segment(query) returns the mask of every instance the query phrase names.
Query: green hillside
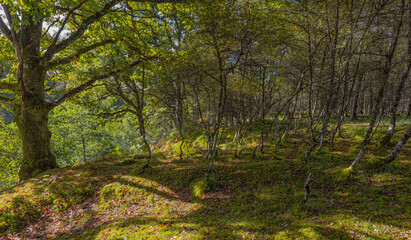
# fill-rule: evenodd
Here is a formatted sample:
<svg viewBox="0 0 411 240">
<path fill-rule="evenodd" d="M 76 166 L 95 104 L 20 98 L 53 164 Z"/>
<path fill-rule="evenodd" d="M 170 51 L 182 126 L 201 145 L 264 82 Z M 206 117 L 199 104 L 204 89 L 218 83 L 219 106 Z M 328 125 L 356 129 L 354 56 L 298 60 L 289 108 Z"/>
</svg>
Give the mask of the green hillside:
<svg viewBox="0 0 411 240">
<path fill-rule="evenodd" d="M 268 145 L 264 154 L 252 159 L 253 138 L 246 139 L 248 144 L 238 158 L 234 158 L 232 150 L 223 150 L 233 142 L 229 135 L 224 140 L 213 172 L 206 180 L 205 175 L 208 164 L 203 158 L 200 135 L 192 134 L 189 150 L 181 161 L 172 150 L 178 142 L 176 138 L 170 137 L 163 140 L 156 148 L 151 167 L 141 173 L 141 166 L 145 161 L 145 155 L 117 158 L 108 156 L 96 161 L 78 164 L 71 167 L 50 170 L 1 194 L 0 199 L 0 227 L 1 239 L 407 239 L 411 237 L 410 225 L 411 208 L 410 187 L 411 145 L 407 144 L 399 157 L 390 165 L 378 166 L 378 160 L 390 152 L 391 147 L 381 148 L 375 143 L 354 175 L 345 178 L 342 170 L 351 162 L 357 150 L 350 146 L 359 145 L 361 138 L 356 136 L 366 130 L 366 126 L 351 125 L 343 127 L 343 133 L 349 138 L 338 138 L 333 148 L 323 147 L 312 154 L 313 177 L 309 202 L 303 204 L 303 187 L 307 172 L 303 157 L 305 147 L 303 134 L 290 134 L 282 143 L 277 155 L 273 154 L 272 146 Z M 399 136 L 407 128 L 399 125 Z"/>
</svg>

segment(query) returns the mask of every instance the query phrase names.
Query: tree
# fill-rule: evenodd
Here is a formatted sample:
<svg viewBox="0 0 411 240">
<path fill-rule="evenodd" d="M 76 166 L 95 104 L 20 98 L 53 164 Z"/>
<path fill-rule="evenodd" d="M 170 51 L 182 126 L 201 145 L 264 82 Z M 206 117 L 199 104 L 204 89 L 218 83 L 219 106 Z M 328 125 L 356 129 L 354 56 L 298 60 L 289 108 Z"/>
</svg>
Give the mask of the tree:
<svg viewBox="0 0 411 240">
<path fill-rule="evenodd" d="M 110 21 L 106 16 L 116 9 L 122 7 L 120 0 L 100 1 L 89 0 L 77 1 L 24 1 L 16 2 L 9 0 L 0 1 L 6 20 L 0 17 L 0 29 L 2 34 L 1 43 L 6 45 L 12 42 L 14 53 L 15 68 L 9 82 L 1 82 L 0 89 L 14 93 L 13 97 L 5 97 L 1 96 L 1 100 L 12 103 L 18 127 L 22 138 L 23 154 L 22 163 L 19 172 L 19 178 L 23 180 L 31 177 L 44 170 L 57 167 L 56 159 L 50 148 L 51 133 L 48 128 L 48 115 L 51 110 L 73 96 L 91 87 L 96 81 L 110 77 L 118 71 L 111 69 L 105 69 L 104 73 L 89 72 L 81 84 L 65 92 L 58 98 L 51 101 L 47 99 L 46 82 L 51 71 L 74 62 L 83 56 L 102 46 L 114 43 L 116 38 L 108 32 L 104 35 L 95 36 L 93 28 L 105 21 Z M 154 0 L 151 2 L 176 2 L 172 0 Z M 11 55 L 9 50 L 1 53 Z M 58 29 L 52 34 L 52 29 Z"/>
</svg>

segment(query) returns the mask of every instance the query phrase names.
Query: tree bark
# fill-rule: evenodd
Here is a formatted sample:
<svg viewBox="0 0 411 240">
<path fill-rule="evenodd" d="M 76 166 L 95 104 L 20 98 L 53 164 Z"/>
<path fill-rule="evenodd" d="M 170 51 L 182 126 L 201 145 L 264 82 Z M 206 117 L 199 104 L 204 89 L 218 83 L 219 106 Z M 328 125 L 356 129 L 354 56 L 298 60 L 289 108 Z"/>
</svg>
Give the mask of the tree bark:
<svg viewBox="0 0 411 240">
<path fill-rule="evenodd" d="M 16 121 L 21 134 L 23 150 L 23 157 L 20 169 L 19 170 L 19 176 L 20 180 L 24 180 L 30 178 L 43 171 L 57 167 L 56 159 L 54 155 L 51 151 L 50 142 L 51 144 L 51 133 L 48 128 L 48 119 L 49 109 L 41 106 L 37 106 L 23 105 L 20 111 L 17 112 L 16 117 Z"/>
<path fill-rule="evenodd" d="M 143 168 L 144 169 L 148 167 L 149 167 L 150 162 L 152 153 L 151 152 L 150 144 L 148 142 L 146 138 L 146 134 L 145 127 L 144 119 L 142 115 L 143 114 L 139 114 L 138 116 L 139 128 L 140 134 L 142 138 L 142 140 L 146 147 L 148 152 L 147 161 Z"/>
<path fill-rule="evenodd" d="M 385 164 L 388 164 L 395 160 L 406 143 L 411 136 L 411 126 L 410 126 L 407 131 L 403 136 L 400 141 L 399 141 L 394 149 L 384 161 Z"/>
</svg>

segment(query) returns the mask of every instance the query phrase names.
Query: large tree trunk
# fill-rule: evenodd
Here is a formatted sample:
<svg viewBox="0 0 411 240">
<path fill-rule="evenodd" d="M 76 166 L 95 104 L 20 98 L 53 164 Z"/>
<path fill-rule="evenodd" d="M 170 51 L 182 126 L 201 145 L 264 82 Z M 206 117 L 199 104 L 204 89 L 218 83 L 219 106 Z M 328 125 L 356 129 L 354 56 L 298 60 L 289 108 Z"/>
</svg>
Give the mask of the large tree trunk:
<svg viewBox="0 0 411 240">
<path fill-rule="evenodd" d="M 23 150 L 23 157 L 19 172 L 19 176 L 20 180 L 24 180 L 34 176 L 39 173 L 48 169 L 56 168 L 57 164 L 55 156 L 51 151 L 50 143 L 51 141 L 51 133 L 48 128 L 48 119 L 49 109 L 41 106 L 42 105 L 34 106 L 27 106 L 23 103 L 21 109 L 16 116 L 17 124 L 21 134 Z"/>
<path fill-rule="evenodd" d="M 22 138 L 23 156 L 22 162 L 19 171 L 19 176 L 20 180 L 24 180 L 34 176 L 43 171 L 49 169 L 56 168 L 57 164 L 55 156 L 51 153 L 51 133 L 48 128 L 48 114 L 52 108 L 50 104 L 46 102 L 45 97 L 44 84 L 46 75 L 46 71 L 40 59 L 40 44 L 32 41 L 41 37 L 42 24 L 33 22 L 31 18 L 27 18 L 31 25 L 23 27 L 19 51 L 16 51 L 19 61 L 17 73 L 17 78 L 21 94 L 21 103 L 16 103 L 15 107 L 16 121 Z"/>
</svg>

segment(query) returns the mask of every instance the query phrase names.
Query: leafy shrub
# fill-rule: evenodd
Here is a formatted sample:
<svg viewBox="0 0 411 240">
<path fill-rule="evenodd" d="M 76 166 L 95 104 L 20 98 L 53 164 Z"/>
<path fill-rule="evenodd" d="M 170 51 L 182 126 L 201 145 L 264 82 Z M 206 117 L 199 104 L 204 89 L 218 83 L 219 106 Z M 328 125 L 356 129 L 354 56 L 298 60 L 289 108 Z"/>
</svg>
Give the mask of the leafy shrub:
<svg viewBox="0 0 411 240">
<path fill-rule="evenodd" d="M 208 138 L 204 135 L 200 135 L 200 137 L 199 135 L 193 143 L 193 145 L 195 145 L 202 148 L 205 148 L 207 145 Z"/>
<path fill-rule="evenodd" d="M 54 111 L 50 115 L 50 127 L 52 134 L 52 151 L 56 154 L 59 165 L 64 166 L 100 158 L 109 154 L 115 157 L 130 155 L 141 152 L 141 147 L 139 144 L 140 138 L 136 126 L 135 120 L 132 115 L 127 115 L 120 121 L 107 122 L 101 125 L 101 119 L 96 118 L 87 108 L 67 102 L 52 110 Z"/>
</svg>

